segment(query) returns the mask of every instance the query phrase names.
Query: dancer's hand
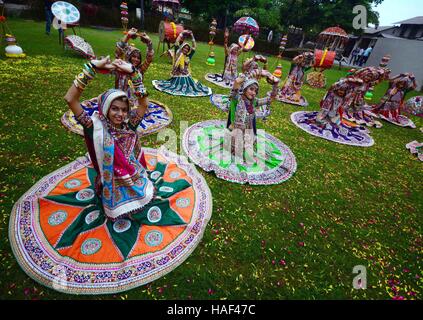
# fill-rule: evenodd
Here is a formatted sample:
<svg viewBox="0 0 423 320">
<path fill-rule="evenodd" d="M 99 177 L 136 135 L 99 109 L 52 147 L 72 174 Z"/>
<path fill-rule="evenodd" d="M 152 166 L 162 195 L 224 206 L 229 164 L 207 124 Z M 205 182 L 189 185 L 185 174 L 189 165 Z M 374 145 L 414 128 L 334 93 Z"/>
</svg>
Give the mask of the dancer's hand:
<svg viewBox="0 0 423 320">
<path fill-rule="evenodd" d="M 115 66 L 111 63 L 110 56 L 107 56 L 100 59 L 94 59 L 90 61 L 97 69 L 104 70 L 114 70 L 115 68 Z"/>
<path fill-rule="evenodd" d="M 264 70 L 261 71 L 261 75 L 265 77 L 267 82 L 272 85 L 277 84 L 279 83 L 280 79 L 276 77 L 267 70 L 262 69 Z"/>
<path fill-rule="evenodd" d="M 134 68 L 133 65 L 120 59 L 117 59 L 113 61 L 112 64 L 118 71 L 129 74 L 134 72 Z"/>
<path fill-rule="evenodd" d="M 261 55 L 255 55 L 254 58 L 255 61 L 259 61 L 263 63 L 267 63 L 267 58 Z"/>
<path fill-rule="evenodd" d="M 234 83 L 238 85 L 242 85 L 245 81 L 246 78 L 244 77 L 237 77 L 234 82 Z"/>
<path fill-rule="evenodd" d="M 267 76 L 266 81 L 271 85 L 278 84 L 280 81 L 280 79 L 272 75 L 268 77 Z"/>
<path fill-rule="evenodd" d="M 128 32 L 127 34 L 129 36 L 127 37 L 136 38 L 138 30 L 135 28 L 131 28 Z"/>
<path fill-rule="evenodd" d="M 140 35 L 140 40 L 144 43 L 146 44 L 151 43 L 152 40 L 150 38 L 147 34 L 143 32 L 143 33 L 140 34 L 139 37 Z"/>
<path fill-rule="evenodd" d="M 236 78 L 234 82 L 233 87 L 232 89 L 235 90 L 239 90 L 242 86 L 242 85 L 244 82 L 246 78 L 244 77 L 246 76 L 240 76 Z"/>
</svg>

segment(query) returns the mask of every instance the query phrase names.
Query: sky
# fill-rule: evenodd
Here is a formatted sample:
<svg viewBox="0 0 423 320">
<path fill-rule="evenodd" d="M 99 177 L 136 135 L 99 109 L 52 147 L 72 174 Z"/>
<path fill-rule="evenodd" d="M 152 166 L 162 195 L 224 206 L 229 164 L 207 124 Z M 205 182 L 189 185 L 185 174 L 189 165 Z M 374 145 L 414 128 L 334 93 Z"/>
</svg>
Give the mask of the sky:
<svg viewBox="0 0 423 320">
<path fill-rule="evenodd" d="M 379 12 L 380 17 L 379 18 L 380 22 L 380 26 L 388 26 L 393 24 L 396 22 L 412 18 L 418 16 L 423 16 L 423 0 L 384 0 L 380 5 L 374 7 L 375 11 Z"/>
</svg>

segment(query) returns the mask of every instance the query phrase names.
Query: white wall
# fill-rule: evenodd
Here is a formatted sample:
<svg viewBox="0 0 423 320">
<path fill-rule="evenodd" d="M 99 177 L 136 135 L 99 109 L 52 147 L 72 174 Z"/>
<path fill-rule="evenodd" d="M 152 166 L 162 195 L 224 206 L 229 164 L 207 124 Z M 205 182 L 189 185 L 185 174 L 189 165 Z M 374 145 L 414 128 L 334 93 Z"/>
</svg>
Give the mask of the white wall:
<svg viewBox="0 0 423 320">
<path fill-rule="evenodd" d="M 417 90 L 423 90 L 423 41 L 403 39 L 397 39 L 379 38 L 365 66 L 378 66 L 383 56 L 387 54 L 391 54 L 391 59 L 387 67 L 392 70 L 391 75 L 394 76 L 401 73 L 412 72 L 416 77 L 418 87 Z"/>
</svg>

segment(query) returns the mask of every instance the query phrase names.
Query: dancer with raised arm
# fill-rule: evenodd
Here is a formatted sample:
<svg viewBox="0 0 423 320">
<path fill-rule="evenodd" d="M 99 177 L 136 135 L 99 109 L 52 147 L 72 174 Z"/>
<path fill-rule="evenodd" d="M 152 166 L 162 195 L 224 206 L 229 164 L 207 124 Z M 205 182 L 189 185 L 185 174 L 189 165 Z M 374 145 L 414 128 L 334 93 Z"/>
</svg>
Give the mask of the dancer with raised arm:
<svg viewBox="0 0 423 320">
<path fill-rule="evenodd" d="M 290 178 L 296 170 L 296 162 L 295 157 L 291 150 L 277 138 L 257 128 L 256 123 L 256 112 L 261 105 L 270 105 L 276 96 L 279 80 L 266 70 L 253 70 L 249 77 L 242 75 L 236 79 L 230 97 L 230 107 L 227 121 L 214 120 L 197 123 L 186 130 L 183 139 L 183 146 L 186 153 L 192 161 L 206 171 L 214 171 L 218 178 L 242 184 L 248 183 L 254 185 L 269 185 L 282 183 Z M 258 79 L 265 77 L 272 86 L 271 94 L 264 98 L 258 98 L 259 88 Z"/>
<path fill-rule="evenodd" d="M 117 59 L 121 59 L 131 64 L 137 74 L 133 82 L 128 74 L 114 70 L 109 71 L 115 75 L 115 89 L 119 89 L 125 92 L 129 99 L 130 108 L 136 108 L 138 105 L 138 99 L 135 90 L 137 90 L 144 94 L 147 92 L 144 83 L 145 74 L 153 60 L 154 54 L 152 41 L 146 33 L 139 33 L 136 28 L 131 28 L 121 41 L 116 43 L 115 56 Z M 142 136 L 155 133 L 167 126 L 172 122 L 173 116 L 171 111 L 168 107 L 161 103 L 153 100 L 149 100 L 148 107 L 144 116 L 137 129 L 137 133 Z M 64 126 L 71 131 L 83 136 L 83 127 L 79 124 L 71 110 L 69 110 L 62 116 L 61 121 Z M 82 102 L 83 109 L 91 116 L 97 109 L 98 104 L 97 97 Z M 139 38 L 141 42 L 147 45 L 147 53 L 143 62 L 141 51 L 133 45 L 128 44 L 129 40 Z"/>
<path fill-rule="evenodd" d="M 267 58 L 261 55 L 255 55 L 254 57 L 246 60 L 243 65 L 242 70 L 244 75 L 248 78 L 253 77 L 253 71 L 258 70 L 260 71 L 254 74 L 260 74 L 262 70 L 267 70 Z M 229 111 L 230 103 L 230 95 L 226 94 L 213 94 L 210 98 L 211 103 L 222 111 L 227 112 Z M 263 104 L 265 105 L 260 105 L 258 110 L 256 110 L 255 114 L 257 119 L 261 119 L 266 120 L 267 117 L 270 116 L 271 110 L 269 105 Z M 262 68 L 259 64 L 259 62 L 264 64 Z"/>
<path fill-rule="evenodd" d="M 199 82 L 195 82 L 191 75 L 190 64 L 192 58 L 195 53 L 196 47 L 196 42 L 192 31 L 186 30 L 177 37 L 175 44 L 175 52 L 174 61 L 171 74 L 173 77 L 168 80 L 153 80 L 152 83 L 155 88 L 160 91 L 172 95 L 192 97 L 197 97 L 208 96 L 212 94 L 212 90 L 208 87 L 204 86 Z M 187 37 L 191 37 L 192 45 L 184 41 Z"/>
<path fill-rule="evenodd" d="M 210 73 L 206 74 L 205 79 L 210 82 L 221 87 L 230 89 L 238 75 L 238 58 L 242 52 L 246 51 L 244 48 L 244 42 L 240 45 L 233 43 L 228 47 L 229 35 L 229 30 L 226 28 L 224 36 L 224 42 L 225 62 L 224 69 L 223 73 Z"/>
<path fill-rule="evenodd" d="M 76 294 L 101 294 L 121 292 L 150 282 L 168 273 L 182 263 L 191 253 L 199 243 L 211 214 L 211 198 L 210 191 L 204 179 L 193 166 L 183 158 L 163 148 L 157 150 L 141 147 L 136 130 L 148 107 L 147 92 L 139 88 L 138 73 L 131 64 L 119 59 L 112 62 L 107 58 L 86 63 L 66 94 L 65 100 L 83 127 L 88 154 L 43 178 L 19 199 L 12 210 L 9 233 L 9 240 L 19 264 L 27 274 L 46 286 L 65 293 Z M 111 71 L 125 73 L 134 85 L 134 92 L 138 100 L 137 108 L 131 111 L 127 93 L 119 89 L 111 89 L 98 95 L 98 109 L 90 116 L 81 106 L 80 97 L 87 85 L 100 73 L 107 73 Z"/>
<path fill-rule="evenodd" d="M 314 61 L 314 54 L 311 52 L 306 52 L 302 54 L 297 56 L 293 60 L 290 71 L 285 83 L 279 91 L 276 99 L 282 102 L 302 106 L 309 106 L 306 98 L 301 95 L 301 89 L 304 83 L 305 77 L 305 73 L 312 65 Z"/>
</svg>

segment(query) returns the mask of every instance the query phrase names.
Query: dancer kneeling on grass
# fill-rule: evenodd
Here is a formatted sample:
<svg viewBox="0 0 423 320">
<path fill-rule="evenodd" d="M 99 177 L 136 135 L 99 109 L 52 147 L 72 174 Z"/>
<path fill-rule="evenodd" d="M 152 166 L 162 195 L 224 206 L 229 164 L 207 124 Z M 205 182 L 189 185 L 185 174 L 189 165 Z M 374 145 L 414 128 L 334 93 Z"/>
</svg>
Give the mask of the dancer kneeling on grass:
<svg viewBox="0 0 423 320">
<path fill-rule="evenodd" d="M 301 95 L 301 89 L 303 85 L 305 78 L 305 72 L 310 68 L 314 61 L 314 54 L 311 52 L 306 52 L 293 58 L 293 61 L 291 65 L 291 69 L 285 83 L 279 91 L 276 99 L 282 102 L 302 106 L 309 106 L 306 98 Z"/>
<path fill-rule="evenodd" d="M 267 70 L 267 58 L 263 56 L 259 55 L 255 55 L 254 57 L 246 60 L 243 65 L 242 70 L 245 77 L 249 78 L 253 78 L 258 75 L 261 76 L 261 70 Z M 211 103 L 218 108 L 224 112 L 228 112 L 230 107 L 230 96 L 227 94 L 213 94 L 210 98 Z M 259 106 L 258 105 L 259 109 L 255 111 L 256 118 L 266 120 L 267 117 L 271 115 L 270 106 L 265 104 Z M 263 68 L 261 68 L 258 62 L 264 63 Z"/>
<path fill-rule="evenodd" d="M 342 123 L 342 117 L 345 107 L 346 107 L 353 102 L 355 95 L 355 93 L 359 87 L 363 85 L 363 81 L 361 79 L 350 77 L 352 78 L 343 79 L 333 84 L 326 94 L 320 104 L 321 108 L 316 117 L 316 123 L 320 125 L 323 128 L 331 129 L 334 127 L 339 127 Z"/>
<path fill-rule="evenodd" d="M 233 86 L 234 82 L 238 75 L 238 58 L 241 53 L 246 51 L 242 42 L 240 45 L 233 43 L 228 47 L 229 35 L 229 30 L 227 29 L 225 30 L 224 39 L 225 61 L 224 70 L 222 74 L 210 73 L 206 74 L 205 79 L 213 83 L 218 86 L 230 89 Z M 247 36 L 246 43 L 249 38 Z"/>
<path fill-rule="evenodd" d="M 363 85 L 355 89 L 355 98 L 351 101 L 349 105 L 344 106 L 343 118 L 348 121 L 361 125 L 365 125 L 369 127 L 381 128 L 383 124 L 376 120 L 376 115 L 371 110 L 373 108 L 366 103 L 366 93 L 373 91 L 374 87 L 389 78 L 390 70 L 386 66 L 390 58 L 389 56 L 385 56 L 378 67 L 372 66 L 360 69 L 349 75 L 349 78 L 357 78 L 363 80 Z"/>
<path fill-rule="evenodd" d="M 251 77 L 251 73 L 255 70 L 261 70 L 259 69 L 267 70 L 267 58 L 261 55 L 256 55 L 252 58 L 250 58 L 246 60 L 243 64 L 242 69 L 243 75 L 244 73 L 247 77 Z M 263 63 L 263 67 L 262 69 L 258 63 L 259 62 Z"/>
<path fill-rule="evenodd" d="M 208 96 L 212 94 L 212 90 L 208 87 L 204 86 L 199 82 L 195 82 L 191 76 L 190 65 L 190 61 L 195 53 L 196 47 L 195 37 L 191 31 L 186 30 L 180 34 L 176 40 L 175 45 L 176 54 L 175 52 L 173 67 L 171 74 L 172 78 L 168 80 L 152 80 L 153 86 L 158 90 L 173 95 L 193 97 L 197 97 Z M 191 35 L 192 42 L 192 46 L 186 42 L 181 43 L 184 39 L 184 37 L 187 37 Z"/>
<path fill-rule="evenodd" d="M 232 90 L 230 98 L 230 106 L 228 118 L 227 127 L 232 133 L 231 153 L 235 156 L 236 142 L 242 141 L 242 139 L 236 139 L 235 134 L 241 134 L 244 138 L 245 143 L 251 145 L 256 143 L 257 134 L 256 119 L 256 110 L 261 106 L 265 105 L 269 106 L 276 95 L 279 82 L 279 79 L 272 75 L 266 70 L 256 69 L 248 73 L 249 77 L 245 76 L 238 77 L 235 81 Z M 259 99 L 257 97 L 259 89 L 259 85 L 257 79 L 262 76 L 267 77 L 267 81 L 273 85 L 273 89 L 268 97 Z"/>
<path fill-rule="evenodd" d="M 228 47 L 226 40 L 224 46 L 225 51 L 225 55 L 227 58 L 223 75 L 223 80 L 226 86 L 232 86 L 237 76 L 238 72 L 238 58 L 240 54 L 244 51 L 244 48 L 235 43 Z M 229 38 L 229 33 L 225 33 L 225 39 Z"/>
<path fill-rule="evenodd" d="M 342 116 L 345 108 L 356 100 L 358 89 L 363 86 L 363 80 L 358 78 L 348 77 L 337 82 L 332 85 L 320 103 L 321 110 L 313 112 L 300 111 L 292 114 L 291 119 L 298 127 L 312 135 L 338 143 L 356 146 L 367 147 L 374 145 L 374 141 L 370 136 L 367 129 L 354 124 L 349 125 L 343 122 Z"/>
<path fill-rule="evenodd" d="M 115 219 L 119 217 L 136 211 L 151 201 L 154 191 L 153 184 L 148 180 L 145 168 L 145 160 L 141 154 L 136 154 L 141 150 L 134 150 L 138 146 L 137 141 L 136 129 L 145 114 L 148 104 L 148 100 L 143 90 L 135 90 L 138 100 L 138 108 L 130 112 L 128 97 L 126 93 L 118 89 L 110 89 L 98 97 L 98 111 L 91 116 L 80 106 L 80 96 L 88 82 L 89 78 L 88 74 L 95 74 L 95 64 L 87 64 L 87 73 L 82 73 L 75 81 L 66 94 L 65 99 L 78 121 L 84 127 L 84 136 L 90 156 L 97 173 L 95 188 L 97 196 L 101 198 L 105 214 L 110 218 Z M 138 76 L 132 65 L 121 60 L 116 60 L 112 63 L 106 58 L 97 62 L 97 68 L 108 69 L 116 69 L 121 72 Z"/>
<path fill-rule="evenodd" d="M 131 28 L 121 41 L 116 44 L 115 56 L 117 59 L 121 59 L 133 65 L 135 69 L 139 74 L 138 81 L 141 82 L 131 86 L 129 80 L 130 76 L 121 72 L 116 72 L 115 88 L 120 89 L 127 93 L 128 96 L 132 105 L 137 106 L 138 102 L 137 96 L 132 91 L 136 88 L 141 91 L 146 92 L 143 82 L 144 75 L 153 60 L 154 52 L 152 41 L 146 33 L 138 33 L 137 29 Z M 143 62 L 141 52 L 138 48 L 128 44 L 129 39 L 133 39 L 139 36 L 140 40 L 147 45 L 147 51 L 145 60 Z"/>
<path fill-rule="evenodd" d="M 256 123 L 256 112 L 258 107 L 265 104 L 269 106 L 277 93 L 278 79 L 265 70 L 256 70 L 250 73 L 250 79 L 243 75 L 236 79 L 230 96 L 230 108 L 227 122 L 215 120 L 202 122 L 195 124 L 186 130 L 183 140 L 183 146 L 186 153 L 192 161 L 206 171 L 214 171 L 219 178 L 229 181 L 243 184 L 248 183 L 255 185 L 265 185 L 278 184 L 289 179 L 296 170 L 296 160 L 291 150 L 279 140 L 273 136 L 265 132 L 257 130 Z M 270 95 L 265 98 L 257 98 L 259 87 L 258 79 L 265 76 L 269 83 L 274 85 Z"/>
<path fill-rule="evenodd" d="M 136 130 L 148 107 L 148 98 L 139 90 L 134 90 L 138 100 L 138 108 L 130 111 L 127 94 L 121 90 L 111 89 L 101 94 L 98 99 L 98 109 L 90 117 L 80 104 L 80 96 L 85 87 L 97 74 L 113 70 L 125 73 L 132 79 L 136 76 L 132 65 L 121 60 L 115 60 L 112 64 L 108 58 L 87 62 L 64 98 L 82 126 L 89 156 L 82 157 L 45 177 L 21 197 L 12 210 L 9 232 L 9 239 L 17 260 L 26 273 L 42 284 L 62 292 L 76 294 L 97 294 L 121 292 L 150 282 L 168 273 L 179 265 L 190 255 L 201 239 L 212 211 L 210 191 L 205 181 L 192 164 L 164 148 L 157 150 L 140 147 Z"/>
</svg>

